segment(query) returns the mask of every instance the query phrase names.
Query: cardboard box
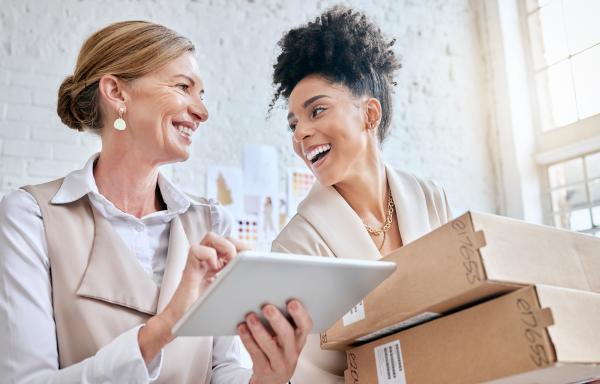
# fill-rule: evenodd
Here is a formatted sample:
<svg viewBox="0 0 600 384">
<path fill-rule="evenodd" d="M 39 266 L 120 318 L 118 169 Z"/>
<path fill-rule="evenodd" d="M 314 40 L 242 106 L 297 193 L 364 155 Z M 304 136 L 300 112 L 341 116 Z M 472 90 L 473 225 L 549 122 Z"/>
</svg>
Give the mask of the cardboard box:
<svg viewBox="0 0 600 384">
<path fill-rule="evenodd" d="M 600 238 L 550 227 L 531 224 L 509 218 L 487 214 L 467 212 L 463 215 L 417 240 L 400 248 L 384 258 L 398 263 L 397 270 L 342 319 L 321 335 L 321 348 L 344 350 L 349 346 L 368 341 L 438 316 L 511 291 L 530 284 L 546 284 L 591 291 L 600 292 Z"/>
<path fill-rule="evenodd" d="M 463 384 L 486 382 L 496 384 L 529 384 L 533 383 L 558 384 L 586 382 L 600 378 L 600 294 L 550 286 L 530 286 L 464 310 L 349 350 L 347 354 L 350 383 L 355 384 L 383 383 L 388 384 L 452 383 Z"/>
</svg>

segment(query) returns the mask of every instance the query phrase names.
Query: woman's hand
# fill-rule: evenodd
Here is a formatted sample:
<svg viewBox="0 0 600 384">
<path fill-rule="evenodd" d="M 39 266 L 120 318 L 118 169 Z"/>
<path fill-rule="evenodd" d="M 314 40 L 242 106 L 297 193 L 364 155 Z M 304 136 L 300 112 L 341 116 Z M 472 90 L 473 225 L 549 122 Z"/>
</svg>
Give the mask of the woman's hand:
<svg viewBox="0 0 600 384">
<path fill-rule="evenodd" d="M 148 363 L 156 356 L 165 345 L 172 341 L 174 337 L 171 330 L 174 325 L 198 298 L 203 290 L 214 278 L 217 273 L 234 258 L 237 252 L 248 249 L 244 244 L 232 238 L 225 238 L 210 232 L 198 244 L 192 245 L 189 250 L 186 264 L 182 274 L 182 278 L 174 294 L 164 311 L 149 319 L 145 326 L 141 328 L 137 338 L 143 358 Z"/>
<path fill-rule="evenodd" d="M 287 383 L 294 373 L 299 356 L 306 342 L 307 337 L 313 326 L 311 317 L 298 300 L 292 300 L 287 304 L 287 309 L 293 320 L 294 325 L 274 306 L 269 304 L 263 307 L 262 311 L 274 333 L 274 336 L 264 327 L 257 315 L 253 313 L 248 315 L 245 322 L 238 326 L 238 333 L 253 362 L 253 374 L 249 384 L 280 384 Z"/>
</svg>

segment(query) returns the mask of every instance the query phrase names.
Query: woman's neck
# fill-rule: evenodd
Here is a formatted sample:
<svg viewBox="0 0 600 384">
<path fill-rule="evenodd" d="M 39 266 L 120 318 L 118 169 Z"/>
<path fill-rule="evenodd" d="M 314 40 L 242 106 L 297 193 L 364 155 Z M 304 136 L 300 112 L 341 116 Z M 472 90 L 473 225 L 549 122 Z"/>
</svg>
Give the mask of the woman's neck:
<svg viewBox="0 0 600 384">
<path fill-rule="evenodd" d="M 379 155 L 372 159 L 365 161 L 363 165 L 355 166 L 352 175 L 345 180 L 333 186 L 343 198 L 365 223 L 370 225 L 380 226 L 384 223 L 387 211 L 387 196 L 388 187 L 386 173 L 384 164 Z"/>
<path fill-rule="evenodd" d="M 122 211 L 139 218 L 162 209 L 162 201 L 158 192 L 157 194 L 158 165 L 148 164 L 139 158 L 132 152 L 103 150 L 100 155 L 94 167 L 94 176 L 96 184 L 100 193 Z"/>
</svg>

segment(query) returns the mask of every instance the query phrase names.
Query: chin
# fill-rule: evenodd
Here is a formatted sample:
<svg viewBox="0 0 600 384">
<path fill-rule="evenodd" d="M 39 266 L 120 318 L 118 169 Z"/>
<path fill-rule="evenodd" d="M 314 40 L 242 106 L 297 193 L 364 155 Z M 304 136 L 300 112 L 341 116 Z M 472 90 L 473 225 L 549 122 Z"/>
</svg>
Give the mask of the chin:
<svg viewBox="0 0 600 384">
<path fill-rule="evenodd" d="M 338 177 L 330 172 L 316 172 L 312 171 L 313 174 L 320 184 L 327 187 L 332 186 L 336 184 L 340 181 Z"/>
<path fill-rule="evenodd" d="M 190 151 L 188 150 L 183 150 L 177 149 L 179 150 L 169 152 L 167 156 L 167 161 L 163 162 L 168 164 L 170 163 L 174 163 L 183 162 L 189 159 L 190 155 Z"/>
</svg>

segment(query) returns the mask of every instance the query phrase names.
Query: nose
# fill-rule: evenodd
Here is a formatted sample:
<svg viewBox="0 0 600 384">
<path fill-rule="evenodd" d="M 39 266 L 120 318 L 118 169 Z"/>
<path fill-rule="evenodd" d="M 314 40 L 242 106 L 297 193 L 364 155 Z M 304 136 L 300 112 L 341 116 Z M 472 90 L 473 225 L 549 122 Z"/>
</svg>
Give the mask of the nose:
<svg viewBox="0 0 600 384">
<path fill-rule="evenodd" d="M 309 137 L 313 134 L 313 129 L 311 125 L 309 124 L 300 124 L 300 122 L 299 121 L 296 125 L 293 135 L 293 140 L 298 143 L 302 142 L 305 139 Z"/>
<path fill-rule="evenodd" d="M 198 100 L 198 101 L 191 104 L 189 108 L 189 111 L 193 118 L 199 121 L 200 122 L 205 122 L 208 118 L 209 114 L 207 109 L 202 100 Z"/>
</svg>

